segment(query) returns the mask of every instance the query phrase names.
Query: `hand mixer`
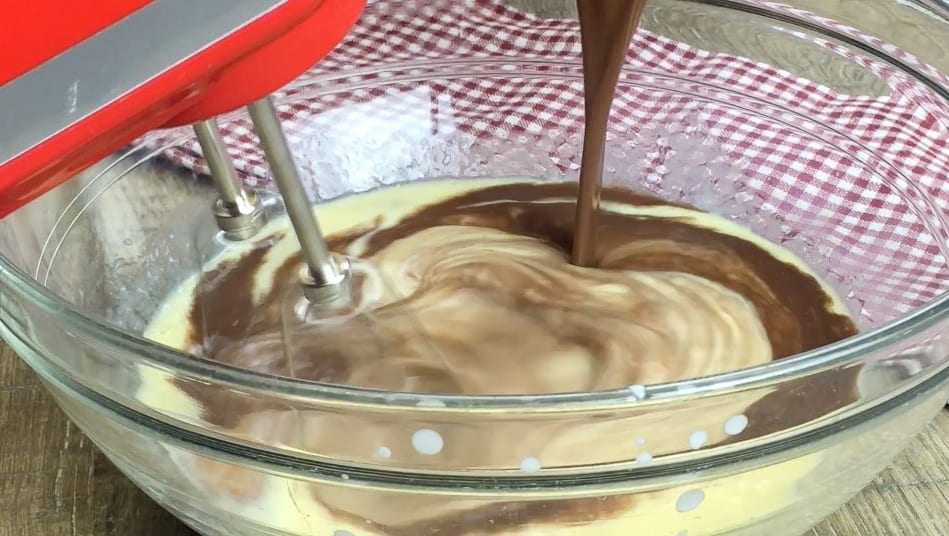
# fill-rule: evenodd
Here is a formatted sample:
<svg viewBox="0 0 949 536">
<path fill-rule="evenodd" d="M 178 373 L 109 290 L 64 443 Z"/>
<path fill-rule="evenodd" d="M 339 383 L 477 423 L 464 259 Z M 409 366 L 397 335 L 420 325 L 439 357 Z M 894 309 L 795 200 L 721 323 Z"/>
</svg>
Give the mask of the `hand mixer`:
<svg viewBox="0 0 949 536">
<path fill-rule="evenodd" d="M 104 0 L 93 4 L 68 0 L 39 0 L 10 3 L 0 23 L 3 57 L 0 63 L 0 125 L 7 140 L 0 148 L 0 219 L 150 130 L 192 123 L 219 196 L 213 210 L 222 233 L 231 240 L 249 239 L 264 224 L 255 194 L 242 188 L 213 117 L 246 104 L 306 262 L 300 274 L 305 296 L 313 303 L 327 302 L 337 296 L 350 277 L 346 260 L 330 254 L 311 209 L 270 96 L 330 51 L 354 24 L 366 0 Z"/>
</svg>

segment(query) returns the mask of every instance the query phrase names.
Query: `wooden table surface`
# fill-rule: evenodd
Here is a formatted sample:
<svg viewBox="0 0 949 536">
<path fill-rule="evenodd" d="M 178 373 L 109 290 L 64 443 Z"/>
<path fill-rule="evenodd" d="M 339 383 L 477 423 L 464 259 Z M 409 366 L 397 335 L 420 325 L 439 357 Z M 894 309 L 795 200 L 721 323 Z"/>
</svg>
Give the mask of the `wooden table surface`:
<svg viewBox="0 0 949 536">
<path fill-rule="evenodd" d="M 64 416 L 29 369 L 6 346 L 0 343 L 0 532 L 0 536 L 181 536 L 194 534 L 149 499 L 116 470 Z M 922 435 L 918 437 L 896 462 L 842 509 L 813 530 L 808 536 L 943 536 L 949 533 L 949 411 L 943 411 Z M 817 9 L 829 16 L 847 21 L 889 38 L 949 73 L 946 34 L 918 20 L 907 21 L 902 13 L 892 12 L 891 3 L 874 0 L 800 0 L 796 3 Z M 509 0 L 513 3 L 540 11 L 569 14 L 570 0 Z"/>
</svg>

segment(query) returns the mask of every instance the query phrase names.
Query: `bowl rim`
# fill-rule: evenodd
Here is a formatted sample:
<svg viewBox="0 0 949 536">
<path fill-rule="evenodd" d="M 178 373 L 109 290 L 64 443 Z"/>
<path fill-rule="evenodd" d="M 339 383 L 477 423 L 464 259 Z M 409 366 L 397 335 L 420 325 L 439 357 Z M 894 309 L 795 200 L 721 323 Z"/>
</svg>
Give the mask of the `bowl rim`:
<svg viewBox="0 0 949 536">
<path fill-rule="evenodd" d="M 728 391 L 752 389 L 807 376 L 821 371 L 856 364 L 864 355 L 920 334 L 933 326 L 949 319 L 949 289 L 922 305 L 879 326 L 838 342 L 771 362 L 715 375 L 645 386 L 645 396 L 634 395 L 626 388 L 587 392 L 534 395 L 454 395 L 395 392 L 315 382 L 260 373 L 204 359 L 198 359 L 187 353 L 154 342 L 121 329 L 104 320 L 79 312 L 70 303 L 56 295 L 0 254 L 0 312 L 2 312 L 3 287 L 10 286 L 13 294 L 26 299 L 44 313 L 58 320 L 75 335 L 103 341 L 131 354 L 149 366 L 159 366 L 194 379 L 248 391 L 264 391 L 311 402 L 341 403 L 372 406 L 416 408 L 426 401 L 437 400 L 446 404 L 440 411 L 469 411 L 475 408 L 517 410 L 529 403 L 532 411 L 545 408 L 560 412 L 589 410 L 594 407 L 614 408 L 643 401 L 671 401 L 718 395 Z M 878 49 L 858 42 L 862 51 L 894 64 L 949 99 L 949 91 L 916 69 Z M 816 24 L 813 19 L 781 13 L 784 20 L 853 44 L 855 40 L 825 26 Z M 774 16 L 776 12 L 747 4 L 743 0 L 689 0 L 766 16 Z M 353 70 L 313 79 L 310 84 L 362 74 Z M 290 83 L 285 89 L 299 89 L 304 85 Z M 386 84 L 398 80 L 384 79 L 374 82 Z M 388 69 L 407 65 L 384 65 Z M 15 326 L 6 326 L 15 333 L 19 331 Z M 423 62 L 421 66 L 431 66 L 432 62 Z"/>
</svg>

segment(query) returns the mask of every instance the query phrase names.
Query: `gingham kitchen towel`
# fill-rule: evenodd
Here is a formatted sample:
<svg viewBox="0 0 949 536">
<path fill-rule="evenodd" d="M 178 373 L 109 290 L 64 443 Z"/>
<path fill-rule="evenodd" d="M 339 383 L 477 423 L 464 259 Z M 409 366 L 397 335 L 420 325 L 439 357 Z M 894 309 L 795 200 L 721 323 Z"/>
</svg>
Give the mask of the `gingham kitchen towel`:
<svg viewBox="0 0 949 536">
<path fill-rule="evenodd" d="M 683 191 L 724 182 L 724 175 L 739 174 L 740 191 L 767 214 L 758 216 L 821 239 L 804 248 L 818 249 L 820 259 L 837 273 L 847 292 L 858 294 L 870 323 L 919 305 L 948 290 L 949 276 L 944 255 L 949 239 L 946 223 L 949 212 L 949 104 L 908 74 L 832 41 L 810 36 L 810 41 L 881 79 L 886 87 L 883 96 L 850 95 L 747 58 L 703 50 L 640 29 L 629 51 L 628 83 L 618 89 L 611 120 L 612 151 L 629 150 L 612 167 L 627 165 L 634 181 L 646 185 L 664 180 L 686 168 L 703 170 L 704 174 L 684 174 Z M 356 27 L 328 57 L 276 95 L 285 129 L 298 156 L 306 159 L 307 144 L 318 143 L 314 129 L 332 127 L 323 117 L 343 101 L 364 102 L 395 96 L 363 116 L 357 130 L 370 138 L 375 124 L 384 129 L 394 115 L 420 113 L 453 119 L 451 127 L 466 136 L 535 136 L 540 150 L 549 150 L 551 158 L 542 163 L 562 173 L 577 169 L 576 157 L 559 156 L 554 139 L 575 144 L 582 130 L 582 83 L 575 78 L 524 77 L 524 68 L 542 75 L 550 60 L 577 64 L 581 52 L 577 21 L 541 18 L 515 10 L 493 0 L 371 1 Z M 267 183 L 270 175 L 247 117 L 226 117 L 221 126 L 238 171 L 252 187 Z M 517 77 L 471 76 L 412 82 L 413 69 L 430 71 L 473 59 L 519 64 Z M 770 8 L 807 18 L 871 45 L 926 74 L 947 90 L 949 83 L 940 73 L 891 45 L 838 24 L 780 4 L 760 2 Z M 195 140 L 174 141 L 175 136 L 152 135 L 146 143 L 165 147 L 167 157 L 204 174 L 206 170 Z M 300 166 L 315 195 L 333 197 L 317 164 Z M 676 151 L 676 137 L 701 136 L 705 151 Z M 927 199 L 914 209 L 899 198 L 909 195 Z M 386 182 L 377 176 L 354 188 L 365 189 Z M 784 242 L 787 229 L 769 233 Z M 380 83 L 386 75 L 402 77 L 396 82 Z M 425 95 L 411 97 L 422 86 Z M 375 70 L 388 65 L 388 74 Z"/>
</svg>

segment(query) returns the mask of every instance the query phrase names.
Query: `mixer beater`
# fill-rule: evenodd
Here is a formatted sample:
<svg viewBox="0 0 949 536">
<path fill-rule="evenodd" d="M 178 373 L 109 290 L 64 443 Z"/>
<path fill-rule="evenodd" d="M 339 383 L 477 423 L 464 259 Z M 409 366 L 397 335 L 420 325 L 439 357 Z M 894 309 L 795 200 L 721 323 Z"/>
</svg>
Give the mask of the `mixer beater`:
<svg viewBox="0 0 949 536">
<path fill-rule="evenodd" d="M 300 270 L 300 282 L 305 297 L 313 304 L 329 305 L 346 296 L 350 275 L 349 259 L 330 252 L 317 219 L 314 215 L 286 137 L 283 131 L 274 104 L 269 96 L 247 105 L 249 113 L 292 227 L 299 241 L 304 262 Z M 212 208 L 218 225 L 225 237 L 232 240 L 244 240 L 254 236 L 264 224 L 263 211 L 256 192 L 246 190 L 242 187 L 215 120 L 211 119 L 194 123 L 194 129 L 211 172 L 212 180 L 219 197 Z"/>
<path fill-rule="evenodd" d="M 348 261 L 330 253 L 306 196 L 270 95 L 321 59 L 345 36 L 360 14 L 366 0 L 156 0 L 114 0 L 94 9 L 73 0 L 41 0 L 11 4 L 3 20 L 2 34 L 12 55 L 0 63 L 0 128 L 13 134 L 12 142 L 0 147 L 0 219 L 152 129 L 192 125 L 205 155 L 218 196 L 212 211 L 225 238 L 236 241 L 250 239 L 263 227 L 265 214 L 257 194 L 242 187 L 214 118 L 246 104 L 303 253 L 304 262 L 300 279 L 306 299 L 322 307 L 343 300 L 350 276 Z"/>
<path fill-rule="evenodd" d="M 301 270 L 301 282 L 306 298 L 314 304 L 327 304 L 345 296 L 350 278 L 348 260 L 329 251 L 317 220 L 313 213 L 291 152 L 270 97 L 250 103 L 248 109 L 271 168 L 275 183 L 284 202 L 288 217 L 300 243 L 304 264 Z"/>
</svg>

